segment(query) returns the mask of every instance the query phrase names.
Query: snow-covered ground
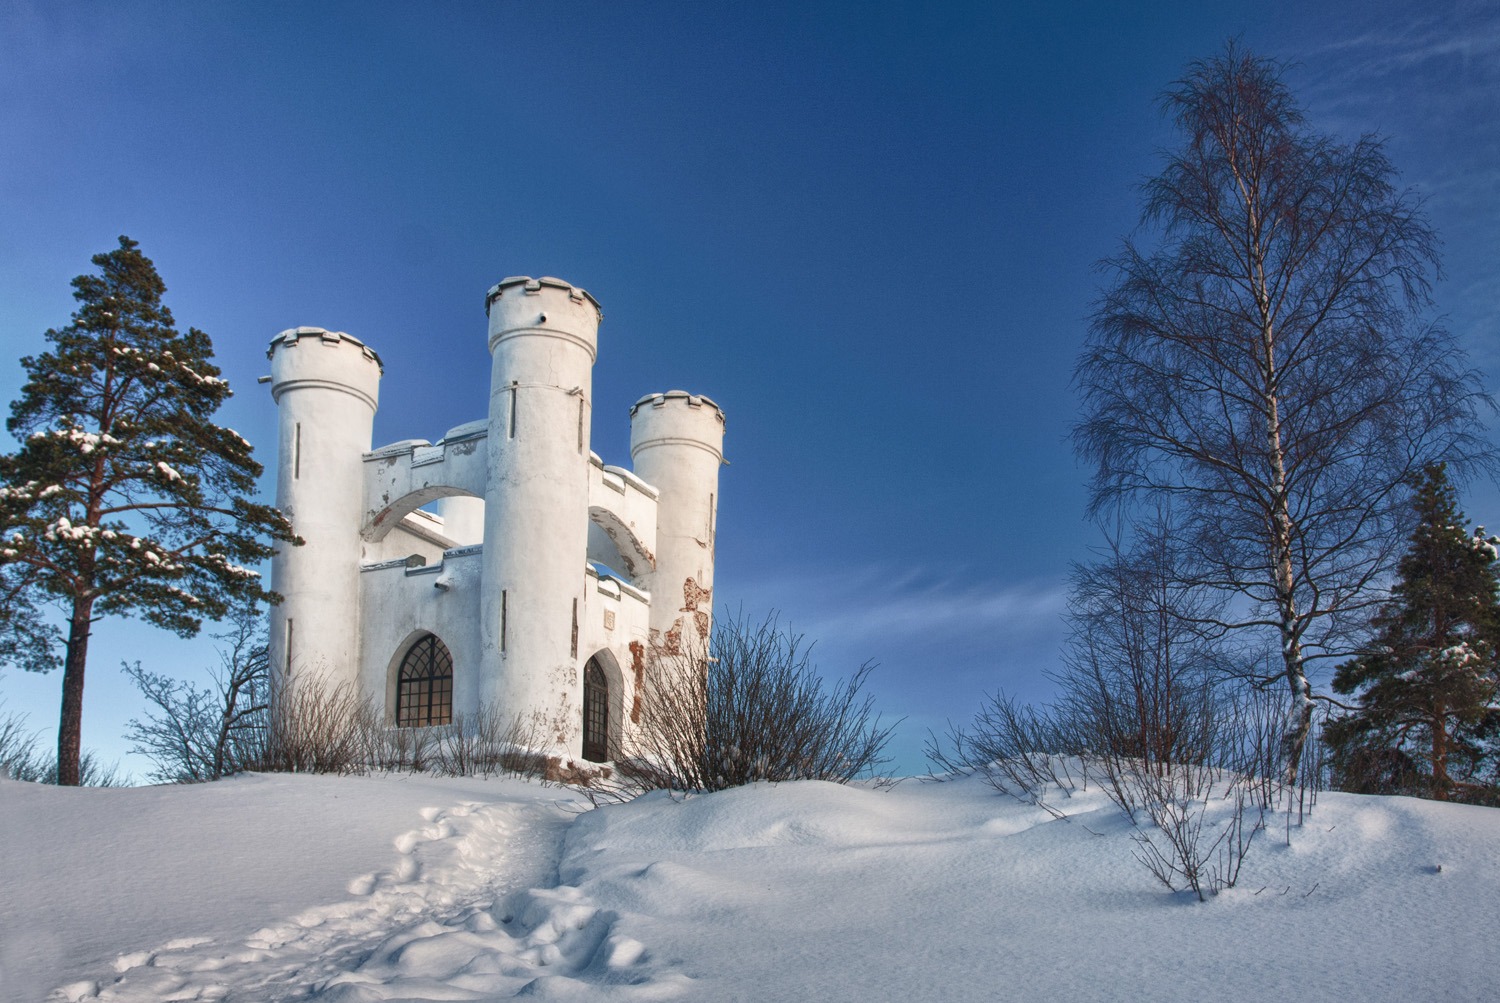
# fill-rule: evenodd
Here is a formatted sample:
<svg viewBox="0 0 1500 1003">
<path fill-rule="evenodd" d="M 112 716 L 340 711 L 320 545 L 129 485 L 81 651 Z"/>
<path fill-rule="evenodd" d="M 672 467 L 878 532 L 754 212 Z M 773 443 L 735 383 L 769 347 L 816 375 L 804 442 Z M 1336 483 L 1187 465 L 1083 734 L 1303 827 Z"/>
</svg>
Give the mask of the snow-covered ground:
<svg viewBox="0 0 1500 1003">
<path fill-rule="evenodd" d="M 1500 810 L 1325 793 L 1288 847 L 1281 818 L 1252 846 L 1239 886 L 1204 903 L 1165 892 L 1133 857 L 1130 826 L 1096 790 L 1068 799 L 1065 820 L 1002 796 L 975 780 L 868 789 L 810 782 L 758 786 L 679 801 L 660 794 L 590 812 L 566 789 L 513 781 L 386 777 L 252 776 L 201 786 L 72 791 L 0 780 L 0 1000 L 285 1000 L 489 1000 L 517 995 L 580 1000 L 824 1000 L 1163 999 L 1478 1000 L 1500 997 L 1494 923 L 1500 898 Z"/>
</svg>

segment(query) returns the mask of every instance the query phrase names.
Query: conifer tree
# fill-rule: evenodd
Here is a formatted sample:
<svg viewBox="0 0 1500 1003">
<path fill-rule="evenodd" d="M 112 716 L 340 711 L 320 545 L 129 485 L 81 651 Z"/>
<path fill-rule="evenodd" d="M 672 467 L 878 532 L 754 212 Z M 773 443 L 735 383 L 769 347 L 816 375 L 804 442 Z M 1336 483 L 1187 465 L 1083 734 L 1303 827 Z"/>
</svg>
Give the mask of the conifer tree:
<svg viewBox="0 0 1500 1003">
<path fill-rule="evenodd" d="M 28 671 L 46 673 L 57 666 L 56 648 L 59 638 L 58 630 L 46 617 L 44 611 L 38 608 L 33 582 L 34 574 L 28 567 L 5 563 L 0 558 L 0 665 L 18 666 Z"/>
<path fill-rule="evenodd" d="M 1324 730 L 1340 780 L 1353 789 L 1422 794 L 1436 799 L 1490 800 L 1496 791 L 1482 776 L 1497 751 L 1488 741 L 1500 728 L 1500 708 L 1495 704 L 1500 685 L 1500 588 L 1496 577 L 1497 538 L 1485 534 L 1482 526 L 1469 533 L 1442 465 L 1431 465 L 1421 474 L 1413 501 L 1418 519 L 1389 601 L 1373 622 L 1377 632 L 1369 652 L 1338 667 L 1333 685 L 1340 694 L 1358 694 L 1358 710 L 1333 722 Z"/>
<path fill-rule="evenodd" d="M 231 391 L 215 365 L 210 337 L 193 327 L 181 334 L 162 298 L 166 286 L 134 240 L 121 236 L 118 249 L 92 257 L 99 274 L 80 275 L 72 283 L 78 305 L 68 326 L 45 334 L 51 350 L 20 361 L 27 378 L 6 425 L 20 447 L 0 460 L 0 568 L 28 600 L 53 599 L 67 615 L 58 750 L 58 783 L 78 784 L 82 701 L 91 624 L 104 615 L 135 615 L 181 636 L 196 635 L 204 619 L 220 619 L 237 601 L 274 599 L 251 566 L 272 555 L 272 541 L 293 541 L 290 524 L 275 508 L 251 501 L 260 467 L 247 440 L 211 420 Z"/>
</svg>

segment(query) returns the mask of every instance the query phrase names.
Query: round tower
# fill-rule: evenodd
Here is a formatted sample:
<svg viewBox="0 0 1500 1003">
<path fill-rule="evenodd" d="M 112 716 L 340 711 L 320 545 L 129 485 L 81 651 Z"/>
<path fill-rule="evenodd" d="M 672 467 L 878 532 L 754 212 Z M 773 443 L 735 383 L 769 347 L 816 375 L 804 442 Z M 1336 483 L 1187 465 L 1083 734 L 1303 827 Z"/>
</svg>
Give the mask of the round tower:
<svg viewBox="0 0 1500 1003">
<path fill-rule="evenodd" d="M 659 490 L 655 567 L 641 582 L 651 593 L 651 628 L 654 642 L 664 654 L 705 652 L 711 621 L 719 467 L 724 463 L 722 448 L 726 420 L 722 411 L 711 399 L 676 390 L 642 397 L 631 409 L 631 454 L 634 473 Z"/>
<path fill-rule="evenodd" d="M 282 547 L 272 561 L 272 586 L 285 600 L 271 610 L 270 666 L 278 681 L 315 682 L 327 692 L 341 684 L 356 686 L 360 648 L 359 586 L 363 497 L 362 455 L 370 449 L 382 367 L 378 354 L 346 333 L 303 326 L 282 332 L 269 345 L 271 395 L 278 407 L 279 433 L 276 503 L 304 544 Z"/>
<path fill-rule="evenodd" d="M 602 311 L 592 295 L 556 278 L 510 277 L 490 289 L 486 299 L 492 367 L 488 444 L 488 476 L 484 512 L 484 574 L 481 595 L 481 629 L 487 670 L 480 682 L 480 703 L 537 728 L 537 740 L 568 756 L 581 756 L 581 692 L 579 641 L 587 551 L 591 378 Z"/>
</svg>

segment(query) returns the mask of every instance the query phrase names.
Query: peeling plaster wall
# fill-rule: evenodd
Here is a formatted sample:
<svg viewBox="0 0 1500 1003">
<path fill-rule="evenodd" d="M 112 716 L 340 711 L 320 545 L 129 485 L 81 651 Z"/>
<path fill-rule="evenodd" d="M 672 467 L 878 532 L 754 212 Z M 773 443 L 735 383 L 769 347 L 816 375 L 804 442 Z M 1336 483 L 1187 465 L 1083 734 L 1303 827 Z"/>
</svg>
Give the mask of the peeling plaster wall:
<svg viewBox="0 0 1500 1003">
<path fill-rule="evenodd" d="M 706 657 L 711 618 L 719 466 L 723 465 L 722 443 L 725 427 L 724 414 L 711 399 L 676 390 L 641 398 L 631 410 L 631 455 L 636 472 L 658 490 L 656 568 L 641 581 L 653 597 L 652 623 L 653 637 L 667 653 L 690 652 Z"/>
<path fill-rule="evenodd" d="M 588 560 L 604 564 L 623 574 L 633 583 L 642 581 L 654 569 L 658 511 L 657 491 L 626 469 L 605 465 L 597 455 L 591 453 L 588 486 L 589 523 Z"/>
<path fill-rule="evenodd" d="M 645 657 L 649 649 L 650 596 L 609 576 L 602 578 L 589 569 L 585 577 L 585 600 L 580 639 L 580 667 L 590 658 L 606 653 L 610 658 L 599 657 L 609 683 L 610 749 L 634 750 L 633 724 L 640 719 L 637 684 L 644 679 Z"/>
</svg>

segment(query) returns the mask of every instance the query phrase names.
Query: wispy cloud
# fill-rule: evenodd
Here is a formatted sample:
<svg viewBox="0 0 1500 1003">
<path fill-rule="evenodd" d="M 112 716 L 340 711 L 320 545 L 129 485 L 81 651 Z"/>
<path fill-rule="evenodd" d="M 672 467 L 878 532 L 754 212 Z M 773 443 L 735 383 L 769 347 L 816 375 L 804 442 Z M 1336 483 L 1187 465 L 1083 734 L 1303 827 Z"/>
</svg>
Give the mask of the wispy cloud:
<svg viewBox="0 0 1500 1003">
<path fill-rule="evenodd" d="M 1500 4 L 1460 3 L 1350 10 L 1345 28 L 1292 53 L 1301 65 L 1294 82 L 1313 114 L 1315 127 L 1353 136 L 1373 129 L 1390 139 L 1393 160 L 1422 195 L 1444 241 L 1445 270 L 1450 281 L 1437 291 L 1438 304 L 1455 333 L 1470 347 L 1474 361 L 1493 376 L 1500 375 L 1500 352 L 1494 337 L 1500 326 L 1500 278 L 1492 265 L 1500 256 Z"/>
<path fill-rule="evenodd" d="M 888 642 L 970 635 L 1017 638 L 1037 634 L 1055 634 L 1065 605 L 1066 593 L 1061 581 L 1002 586 L 953 574 L 936 575 L 919 571 L 887 572 L 873 566 L 835 573 L 819 571 L 754 583 L 740 590 L 747 600 L 775 604 L 798 630 L 815 637 L 848 640 L 863 638 Z"/>
<path fill-rule="evenodd" d="M 734 582 L 734 593 L 719 596 L 732 604 L 742 603 L 746 616 L 754 619 L 767 609 L 779 609 L 782 623 L 815 644 L 815 661 L 825 673 L 838 677 L 868 659 L 881 666 L 868 683 L 880 712 L 904 719 L 891 748 L 903 770 L 921 769 L 921 747 L 928 731 L 944 732 L 949 721 L 969 721 L 985 694 L 1001 689 L 1027 700 L 1050 700 L 1054 687 L 1046 673 L 1057 667 L 1065 633 L 1066 585 L 1061 579 L 1002 585 L 1002 574 L 992 571 L 969 573 L 928 569 L 891 570 L 873 564 L 851 568 L 793 567 L 774 579 Z"/>
<path fill-rule="evenodd" d="M 1452 128 L 1463 127 L 1462 142 L 1445 143 L 1464 160 L 1489 161 L 1480 166 L 1500 167 L 1483 153 L 1497 140 L 1493 119 L 1474 118 L 1477 112 L 1500 106 L 1500 5 L 1455 5 L 1440 11 L 1413 9 L 1393 11 L 1376 29 L 1359 27 L 1314 43 L 1296 53 L 1302 69 L 1297 84 L 1304 98 L 1317 109 L 1319 126 L 1355 134 L 1374 128 L 1386 134 L 1430 143 Z M 1471 162 L 1451 172 L 1449 178 L 1471 175 Z"/>
<path fill-rule="evenodd" d="M 1380 75 L 1404 72 L 1427 63 L 1457 60 L 1473 63 L 1475 71 L 1492 75 L 1497 72 L 1491 61 L 1500 50 L 1500 15 L 1492 4 L 1476 4 L 1465 10 L 1452 9 L 1444 17 L 1417 10 L 1410 11 L 1406 23 L 1385 23 L 1381 28 L 1327 41 L 1313 48 L 1314 54 L 1351 54 L 1356 60 L 1355 66 L 1366 75 Z"/>
</svg>

